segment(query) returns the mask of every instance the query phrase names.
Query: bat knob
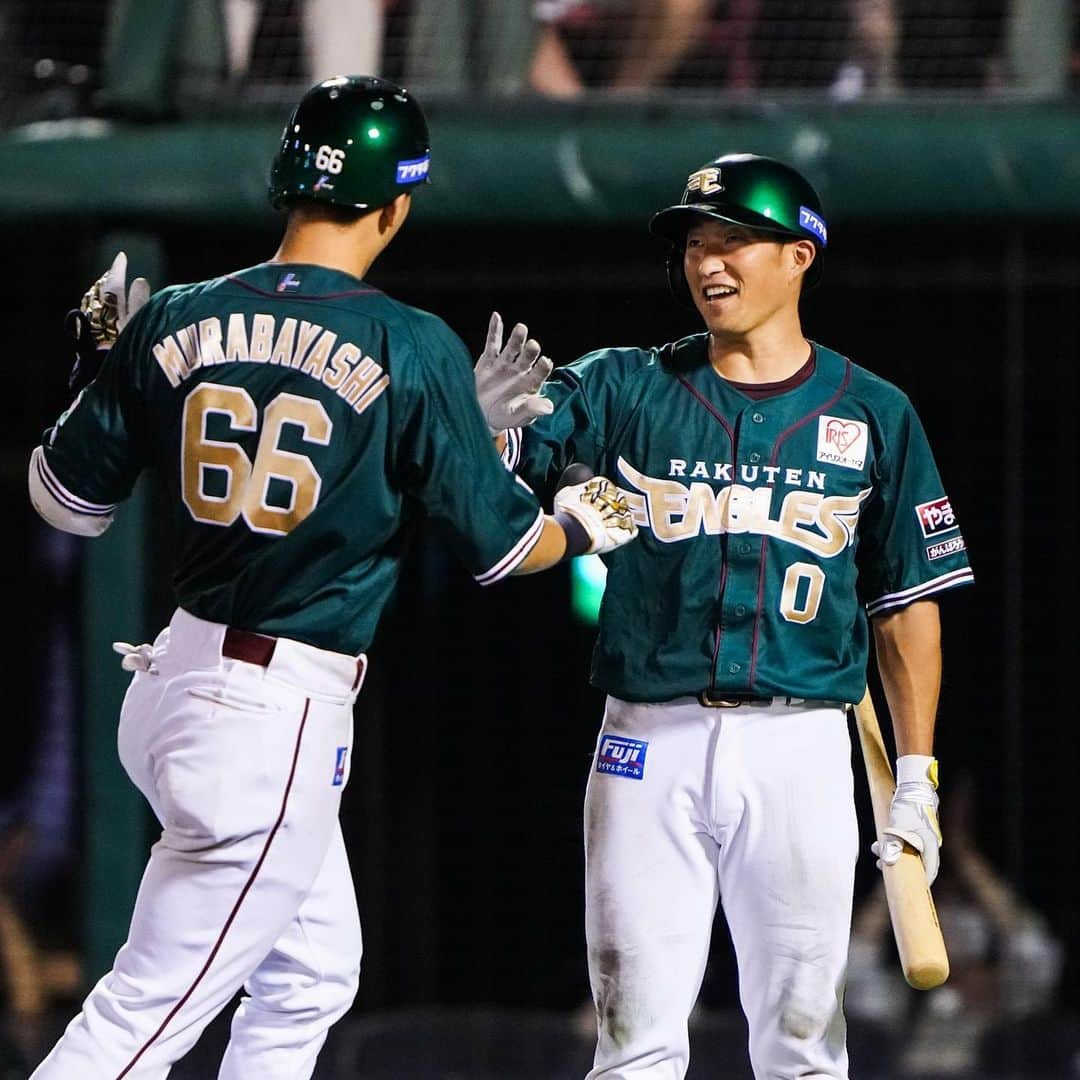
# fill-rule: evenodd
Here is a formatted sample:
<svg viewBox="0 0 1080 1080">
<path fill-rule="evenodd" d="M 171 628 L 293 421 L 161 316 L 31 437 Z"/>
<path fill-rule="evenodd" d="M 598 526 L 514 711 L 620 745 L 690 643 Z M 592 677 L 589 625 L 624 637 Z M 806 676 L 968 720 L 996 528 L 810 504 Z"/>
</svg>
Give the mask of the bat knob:
<svg viewBox="0 0 1080 1080">
<path fill-rule="evenodd" d="M 560 476 L 557 486 L 557 490 L 584 483 L 595 476 L 593 471 L 589 466 L 579 462 L 569 464 Z"/>
</svg>

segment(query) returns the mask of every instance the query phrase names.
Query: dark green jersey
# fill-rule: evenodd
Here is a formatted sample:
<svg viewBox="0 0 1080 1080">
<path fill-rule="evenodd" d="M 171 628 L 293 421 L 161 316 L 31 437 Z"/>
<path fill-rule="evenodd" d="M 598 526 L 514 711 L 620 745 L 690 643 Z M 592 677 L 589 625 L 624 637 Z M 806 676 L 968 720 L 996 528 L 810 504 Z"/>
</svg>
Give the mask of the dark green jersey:
<svg viewBox="0 0 1080 1080">
<path fill-rule="evenodd" d="M 124 330 L 98 376 L 46 438 L 42 469 L 51 494 L 76 513 L 106 513 L 129 494 L 141 469 L 151 467 L 167 491 L 180 550 L 175 586 L 179 606 L 204 619 L 288 637 L 347 654 L 366 650 L 397 577 L 408 525 L 426 509 L 477 580 L 486 585 L 510 572 L 538 539 L 544 520 L 534 496 L 502 467 L 475 398 L 471 360 L 463 344 L 440 319 L 397 302 L 347 274 L 313 266 L 264 264 L 218 280 L 169 288 L 155 295 Z"/>
<path fill-rule="evenodd" d="M 534 487 L 549 487 L 567 463 L 579 460 L 627 490 L 641 532 L 638 540 L 605 556 L 608 575 L 593 666 L 593 683 L 624 700 L 659 701 L 707 690 L 857 702 L 864 690 L 868 645 L 867 615 L 879 614 L 972 580 L 959 527 L 940 480 L 926 437 L 909 400 L 897 388 L 832 351 L 814 345 L 814 372 L 797 387 L 757 401 L 717 375 L 707 360 L 707 334 L 697 334 L 660 349 L 611 349 L 595 352 L 554 373 L 543 390 L 556 409 L 530 427 L 511 433 L 505 458 Z"/>
</svg>

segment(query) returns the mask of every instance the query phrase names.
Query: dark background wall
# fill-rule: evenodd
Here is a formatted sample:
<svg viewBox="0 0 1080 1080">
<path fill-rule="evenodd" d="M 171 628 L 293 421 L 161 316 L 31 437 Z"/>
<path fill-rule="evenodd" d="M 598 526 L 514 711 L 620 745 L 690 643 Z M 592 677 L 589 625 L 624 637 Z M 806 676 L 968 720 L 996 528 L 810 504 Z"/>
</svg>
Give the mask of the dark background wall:
<svg viewBox="0 0 1080 1080">
<path fill-rule="evenodd" d="M 1075 899 L 1080 882 L 1080 856 L 1072 840 L 1080 746 L 1073 706 L 1077 610 L 1078 331 L 1080 327 L 1080 233 L 1075 226 L 964 222 L 877 226 L 864 219 L 833 229 L 824 285 L 803 304 L 806 333 L 903 386 L 923 418 L 968 542 L 978 584 L 944 599 L 946 667 L 939 736 L 947 859 L 950 785 L 969 772 L 976 792 L 976 834 L 982 848 L 1080 956 Z M 585 994 L 579 809 L 602 700 L 585 686 L 592 631 L 571 621 L 565 570 L 481 590 L 447 557 L 435 538 L 426 536 L 413 552 L 397 600 L 386 616 L 358 713 L 357 757 L 343 812 L 365 922 L 367 962 L 360 1003 L 370 1006 L 475 1001 L 569 1008 Z M 528 323 L 558 364 L 603 344 L 660 344 L 696 328 L 694 312 L 679 310 L 664 292 L 661 253 L 641 228 L 456 228 L 413 221 L 370 276 L 374 285 L 445 317 L 477 352 L 491 308 Z M 67 359 L 60 318 L 93 275 L 94 228 L 18 224 L 6 232 L 6 361 L 0 370 L 0 394 L 8 406 L 0 440 L 0 472 L 9 519 L 5 532 L 6 664 L 30 677 L 10 680 L 6 766 L 12 773 L 38 737 L 41 694 L 56 675 L 44 647 L 52 610 L 71 612 L 79 594 L 44 558 L 45 533 L 25 504 L 24 469 L 31 445 L 66 402 Z M 273 230 L 179 229 L 163 237 L 170 282 L 213 275 L 269 257 L 277 238 Z M 168 615 L 168 537 L 150 531 L 152 622 Z M 733 967 L 720 947 L 706 993 L 717 1002 L 734 998 Z M 1080 971 L 1074 958 L 1065 975 L 1066 1002 L 1080 1008 Z M 869 854 L 860 866 L 860 893 L 874 878 Z"/>
</svg>

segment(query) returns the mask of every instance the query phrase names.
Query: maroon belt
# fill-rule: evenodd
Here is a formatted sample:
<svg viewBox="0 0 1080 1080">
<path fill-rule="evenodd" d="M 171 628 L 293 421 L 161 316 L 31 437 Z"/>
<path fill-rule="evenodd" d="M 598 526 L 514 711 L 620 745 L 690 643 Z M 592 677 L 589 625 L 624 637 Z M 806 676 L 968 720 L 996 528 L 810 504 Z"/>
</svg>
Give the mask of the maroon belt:
<svg viewBox="0 0 1080 1080">
<path fill-rule="evenodd" d="M 229 627 L 225 631 L 221 652 L 224 657 L 267 667 L 273 657 L 277 642 L 275 637 Z"/>
<path fill-rule="evenodd" d="M 277 645 L 277 638 L 270 636 L 231 627 L 226 627 L 221 651 L 223 657 L 253 664 L 263 667 L 269 666 Z M 356 661 L 356 675 L 353 685 L 353 690 L 357 690 L 361 684 L 367 661 L 362 657 Z"/>
</svg>

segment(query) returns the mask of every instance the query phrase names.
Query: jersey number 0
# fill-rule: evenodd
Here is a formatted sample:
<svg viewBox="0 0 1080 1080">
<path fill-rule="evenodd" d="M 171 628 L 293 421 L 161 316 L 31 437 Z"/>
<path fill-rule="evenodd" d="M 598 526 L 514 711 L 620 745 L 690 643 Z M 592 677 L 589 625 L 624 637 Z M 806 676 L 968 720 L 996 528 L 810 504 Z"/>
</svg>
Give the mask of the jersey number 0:
<svg viewBox="0 0 1080 1080">
<path fill-rule="evenodd" d="M 205 524 L 231 526 L 241 515 L 250 529 L 264 534 L 285 535 L 306 518 L 318 503 L 322 480 L 309 457 L 279 447 L 283 426 L 289 424 L 301 429 L 303 441 L 326 446 L 330 442 L 333 424 L 320 401 L 282 392 L 263 409 L 262 425 L 254 462 L 236 442 L 214 440 L 207 437 L 207 419 L 212 413 L 226 417 L 231 429 L 239 433 L 259 430 L 257 407 L 246 389 L 204 382 L 187 395 L 182 416 L 182 499 L 194 519 Z M 272 481 L 278 481 L 288 493 L 286 506 L 268 502 Z M 224 480 L 224 494 L 208 493 L 206 480 L 213 475 Z"/>
</svg>

